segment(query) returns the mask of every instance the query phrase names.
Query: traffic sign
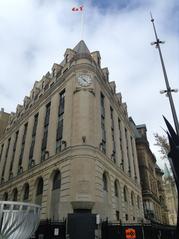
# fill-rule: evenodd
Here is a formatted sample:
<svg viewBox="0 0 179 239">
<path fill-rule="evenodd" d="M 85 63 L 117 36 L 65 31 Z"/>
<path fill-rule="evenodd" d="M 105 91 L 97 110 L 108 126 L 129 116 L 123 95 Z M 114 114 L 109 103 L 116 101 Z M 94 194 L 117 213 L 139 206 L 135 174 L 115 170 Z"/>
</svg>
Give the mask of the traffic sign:
<svg viewBox="0 0 179 239">
<path fill-rule="evenodd" d="M 132 228 L 128 228 L 125 230 L 126 238 L 127 239 L 136 239 L 136 230 Z"/>
</svg>

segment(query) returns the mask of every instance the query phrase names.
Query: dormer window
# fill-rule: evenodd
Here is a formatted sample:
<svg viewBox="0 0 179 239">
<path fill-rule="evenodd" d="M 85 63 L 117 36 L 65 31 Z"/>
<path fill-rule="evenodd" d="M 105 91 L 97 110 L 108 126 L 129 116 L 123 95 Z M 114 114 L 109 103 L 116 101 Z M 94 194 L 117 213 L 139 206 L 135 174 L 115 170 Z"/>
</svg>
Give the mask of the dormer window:
<svg viewBox="0 0 179 239">
<path fill-rule="evenodd" d="M 44 91 L 46 91 L 48 89 L 49 85 L 50 84 L 46 84 L 44 87 Z"/>
<path fill-rule="evenodd" d="M 65 58 L 65 62 L 68 63 L 70 59 L 70 58 L 69 54 L 66 54 Z"/>
<path fill-rule="evenodd" d="M 54 68 L 52 74 L 54 78 L 56 75 L 56 69 Z"/>
<path fill-rule="evenodd" d="M 106 73 L 106 80 L 109 81 L 109 73 Z"/>
<path fill-rule="evenodd" d="M 97 58 L 97 63 L 100 68 L 101 62 L 100 57 Z"/>
</svg>

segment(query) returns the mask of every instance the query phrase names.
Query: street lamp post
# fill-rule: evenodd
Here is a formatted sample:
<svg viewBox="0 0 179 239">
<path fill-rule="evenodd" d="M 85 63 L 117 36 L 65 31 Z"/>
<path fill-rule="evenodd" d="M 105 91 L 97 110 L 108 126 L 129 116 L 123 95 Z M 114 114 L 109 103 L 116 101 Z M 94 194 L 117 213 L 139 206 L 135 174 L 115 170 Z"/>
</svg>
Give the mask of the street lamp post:
<svg viewBox="0 0 179 239">
<path fill-rule="evenodd" d="M 163 44 L 164 42 L 159 40 L 156 30 L 153 17 L 152 18 L 152 13 L 151 15 L 151 21 L 153 25 L 154 32 L 156 40 L 156 41 L 151 43 L 151 45 L 155 45 L 159 52 L 159 54 L 161 62 L 163 72 L 166 86 L 166 90 L 160 91 L 160 93 L 166 93 L 169 99 L 169 101 L 173 117 L 175 127 L 178 137 L 179 135 L 179 125 L 177 116 L 173 99 L 172 94 L 172 92 L 177 92 L 177 90 L 175 89 L 171 89 L 168 78 L 162 54 L 160 46 L 160 44 Z"/>
<path fill-rule="evenodd" d="M 168 132 L 167 132 L 169 140 L 170 147 L 170 151 L 168 154 L 170 164 L 172 169 L 176 184 L 178 193 L 179 195 L 179 125 L 175 108 L 172 96 L 172 92 L 177 92 L 177 90 L 173 89 L 170 87 L 165 67 L 164 63 L 160 46 L 160 44 L 165 43 L 161 41 L 160 41 L 157 35 L 156 29 L 155 27 L 154 20 L 151 13 L 151 23 L 152 21 L 156 41 L 150 44 L 157 46 L 155 47 L 158 49 L 162 67 L 163 72 L 166 85 L 166 90 L 161 91 L 161 93 L 166 93 L 169 99 L 169 101 L 171 108 L 172 113 L 176 132 L 175 132 L 170 124 L 165 117 L 164 119 L 168 129 Z M 177 225 L 175 234 L 175 238 L 178 238 L 179 232 L 179 196 L 178 199 L 178 206 L 177 221 Z"/>
</svg>

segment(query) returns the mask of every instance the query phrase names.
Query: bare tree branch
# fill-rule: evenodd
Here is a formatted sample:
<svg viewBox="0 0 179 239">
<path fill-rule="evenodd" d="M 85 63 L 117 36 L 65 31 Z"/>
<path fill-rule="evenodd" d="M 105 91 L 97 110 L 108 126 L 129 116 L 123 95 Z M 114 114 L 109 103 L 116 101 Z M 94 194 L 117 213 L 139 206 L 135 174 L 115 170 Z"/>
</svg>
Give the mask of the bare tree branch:
<svg viewBox="0 0 179 239">
<path fill-rule="evenodd" d="M 157 133 L 154 134 L 154 135 L 156 143 L 154 145 L 158 146 L 159 147 L 159 151 L 161 154 L 162 156 L 160 157 L 164 159 L 168 158 L 168 154 L 170 150 L 169 141 L 168 143 L 168 138 L 164 135 L 160 135 Z"/>
</svg>

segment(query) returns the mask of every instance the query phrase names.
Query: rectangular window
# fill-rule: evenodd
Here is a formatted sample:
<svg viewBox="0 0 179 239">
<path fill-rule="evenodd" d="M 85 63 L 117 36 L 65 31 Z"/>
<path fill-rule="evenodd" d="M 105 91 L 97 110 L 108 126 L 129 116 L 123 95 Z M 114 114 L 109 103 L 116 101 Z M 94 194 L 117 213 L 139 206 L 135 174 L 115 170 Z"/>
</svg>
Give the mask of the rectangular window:
<svg viewBox="0 0 179 239">
<path fill-rule="evenodd" d="M 32 140 L 30 149 L 29 154 L 29 160 L 31 163 L 32 158 L 33 160 L 33 155 L 35 143 L 35 139 L 33 138 Z"/>
<path fill-rule="evenodd" d="M 105 107 L 104 100 L 104 96 L 101 92 L 101 115 L 104 116 L 105 116 Z"/>
<path fill-rule="evenodd" d="M 115 163 L 116 161 L 116 154 L 115 143 L 114 128 L 114 120 L 113 113 L 113 109 L 114 108 L 110 107 L 110 111 L 111 121 L 111 131 L 112 141 L 113 147 L 112 151 L 111 158 Z"/>
<path fill-rule="evenodd" d="M 6 150 L 5 159 L 2 172 L 2 181 L 4 179 L 4 175 L 7 161 L 9 150 L 9 149 L 11 138 L 10 139 L 9 137 L 8 142 Z"/>
<path fill-rule="evenodd" d="M 37 113 L 34 117 L 34 123 L 32 133 L 32 138 L 29 154 L 29 167 L 33 166 L 34 162 L 33 158 L 35 143 L 36 134 L 38 122 L 38 118 L 39 114 Z"/>
<path fill-rule="evenodd" d="M 46 106 L 46 112 L 44 124 L 44 132 L 42 141 L 41 150 L 41 160 L 45 160 L 47 156 L 48 151 L 47 153 L 46 149 L 47 145 L 48 133 L 48 128 L 50 117 L 50 112 L 51 102 L 49 102 Z M 48 155 L 49 157 L 49 154 Z"/>
<path fill-rule="evenodd" d="M 102 135 L 102 140 L 105 141 L 106 141 L 106 137 L 105 126 L 105 119 L 102 115 L 101 119 L 101 123 Z"/>
<path fill-rule="evenodd" d="M 63 124 L 64 118 L 65 102 L 65 90 L 63 90 L 60 94 L 59 102 L 58 119 L 57 129 L 56 138 L 56 152 L 60 152 L 61 150 L 62 143 L 63 133 Z"/>
<path fill-rule="evenodd" d="M 10 164 L 9 177 L 10 178 L 12 174 L 13 164 L 15 156 L 17 143 L 19 132 L 18 130 L 15 135 L 15 139 L 13 147 L 13 152 L 11 162 Z"/>
<path fill-rule="evenodd" d="M 131 142 L 132 156 L 133 160 L 134 170 L 135 180 L 137 178 L 136 171 L 135 159 L 134 150 L 133 139 L 131 135 L 130 140 L 131 138 Z"/>
<path fill-rule="evenodd" d="M 36 135 L 37 126 L 38 122 L 38 115 L 37 113 L 34 117 L 34 122 L 32 134 L 32 137 L 35 137 Z"/>
<path fill-rule="evenodd" d="M 27 133 L 28 124 L 27 122 L 24 126 L 24 132 L 22 140 L 22 144 L 25 144 L 26 135 Z"/>
<path fill-rule="evenodd" d="M 21 149 L 21 150 L 19 158 L 19 167 L 21 167 L 23 158 L 24 148 L 24 144 L 22 144 Z"/>
<path fill-rule="evenodd" d="M 101 92 L 100 100 L 101 112 L 101 129 L 102 137 L 100 145 L 100 149 L 101 149 L 103 153 L 106 153 L 106 138 L 105 123 L 105 107 L 104 100 L 104 96 Z"/>
<path fill-rule="evenodd" d="M 6 151 L 5 158 L 7 158 L 8 157 L 9 149 L 11 138 L 9 138 L 8 141 L 8 143 Z"/>
<path fill-rule="evenodd" d="M 110 111 L 111 119 L 111 127 L 114 128 L 114 122 L 113 111 L 112 107 L 110 107 Z"/>
<path fill-rule="evenodd" d="M 101 123 L 102 137 L 101 148 L 104 153 L 106 153 L 106 139 L 105 124 L 105 119 L 102 115 L 101 117 Z"/>
<path fill-rule="evenodd" d="M 19 161 L 18 166 L 19 164 L 18 173 L 22 172 L 22 164 L 24 151 L 25 145 L 26 136 L 27 132 L 28 124 L 27 122 L 24 126 L 24 133 L 22 139 L 21 152 L 20 151 Z"/>
<path fill-rule="evenodd" d="M 44 127 L 47 127 L 49 123 L 50 116 L 50 112 L 51 102 L 47 104 L 46 107 L 46 112 L 44 124 Z"/>
<path fill-rule="evenodd" d="M 123 152 L 122 137 L 121 122 L 121 121 L 118 117 L 118 122 L 119 136 L 120 147 L 121 159 L 121 167 L 123 171 L 124 169 L 124 158 L 123 153 L 125 152 Z"/>
<path fill-rule="evenodd" d="M 116 154 L 115 140 L 114 135 L 114 128 L 111 128 L 112 140 L 112 141 L 113 146 L 112 153 L 111 157 L 114 162 L 116 162 L 115 154 Z"/>
<path fill-rule="evenodd" d="M 128 172 L 131 177 L 131 168 L 130 161 L 129 152 L 129 148 L 128 135 L 127 130 L 125 127 L 125 131 L 126 145 L 126 150 L 127 154 L 128 166 Z"/>
<path fill-rule="evenodd" d="M 13 148 L 13 152 L 17 151 L 16 150 L 16 147 L 19 133 L 19 131 L 17 131 L 15 137 L 14 145 Z"/>
<path fill-rule="evenodd" d="M 1 147 L 0 158 L 0 162 L 1 162 L 3 151 L 4 145 L 3 143 Z"/>
<path fill-rule="evenodd" d="M 46 149 L 47 144 L 48 132 L 48 128 L 45 128 L 44 131 L 43 140 L 42 141 L 42 145 L 41 149 L 44 150 Z"/>
<path fill-rule="evenodd" d="M 58 119 L 57 134 L 56 140 L 58 141 L 62 139 L 63 133 L 63 116 L 61 115 Z"/>
<path fill-rule="evenodd" d="M 59 108 L 59 112 L 58 113 L 59 115 L 64 114 L 65 100 L 65 90 L 63 90 L 60 94 Z"/>
<path fill-rule="evenodd" d="M 120 219 L 120 215 L 119 211 L 116 211 L 116 220 L 119 221 Z"/>
</svg>

